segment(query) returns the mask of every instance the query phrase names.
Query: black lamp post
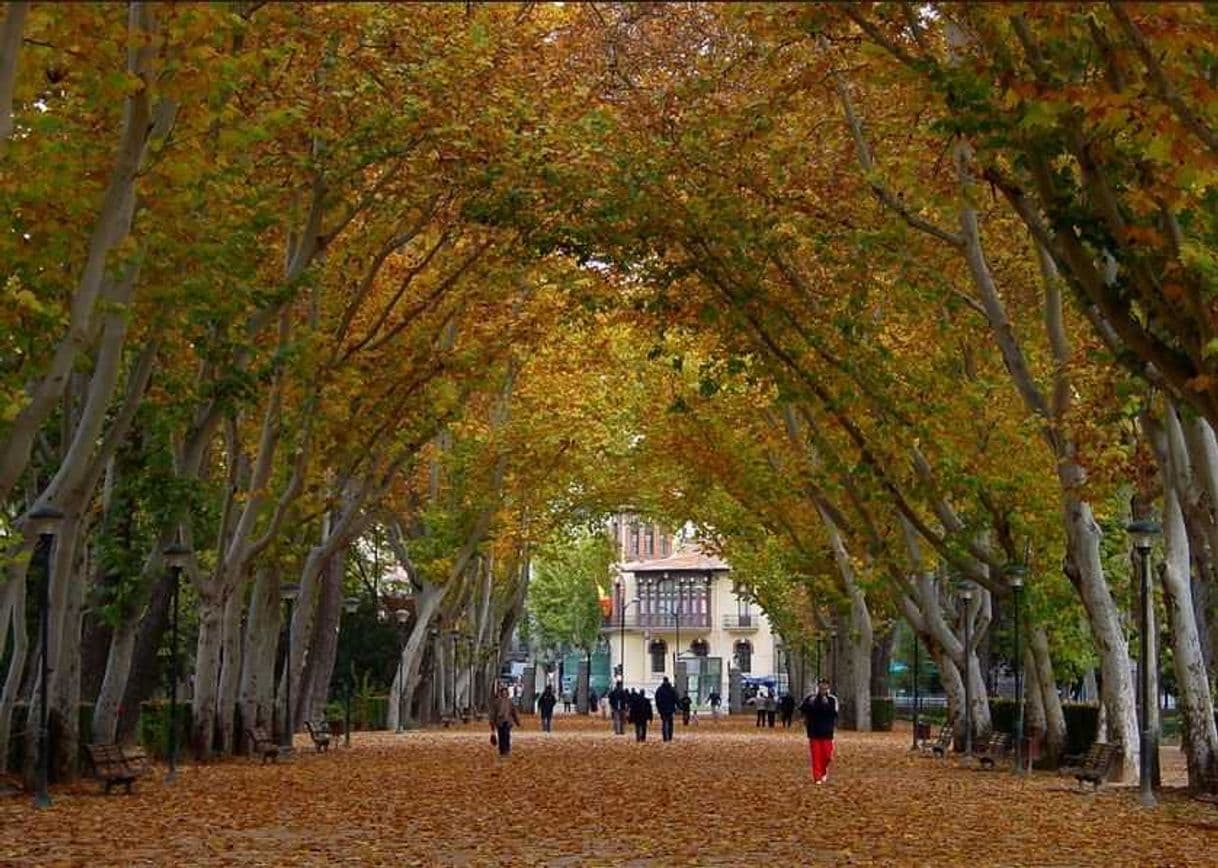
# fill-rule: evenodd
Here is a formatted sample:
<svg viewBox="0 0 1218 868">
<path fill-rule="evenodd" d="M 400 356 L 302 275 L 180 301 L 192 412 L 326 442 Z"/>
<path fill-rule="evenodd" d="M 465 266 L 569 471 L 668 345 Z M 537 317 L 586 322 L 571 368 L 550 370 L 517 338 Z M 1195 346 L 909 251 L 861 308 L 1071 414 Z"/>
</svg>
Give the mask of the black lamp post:
<svg viewBox="0 0 1218 868">
<path fill-rule="evenodd" d="M 166 783 L 172 783 L 176 778 L 177 757 L 179 748 L 178 739 L 177 687 L 180 679 L 179 658 L 179 606 L 181 575 L 184 568 L 188 563 L 192 553 L 190 549 L 180 543 L 175 542 L 166 548 L 163 553 L 165 564 L 169 567 L 172 585 L 170 701 L 168 743 L 168 760 L 169 768 L 166 778 Z"/>
<path fill-rule="evenodd" d="M 965 582 L 960 585 L 959 595 L 962 605 L 962 613 L 964 645 L 963 649 L 964 711 L 965 726 L 964 739 L 964 751 L 966 756 L 971 756 L 972 750 L 973 725 L 971 704 L 972 700 L 971 671 L 971 619 L 970 606 L 973 595 L 971 583 Z"/>
<path fill-rule="evenodd" d="M 349 748 L 351 744 L 351 734 L 352 722 L 351 718 L 354 681 L 353 662 L 353 655 L 349 638 L 343 642 L 345 650 L 346 663 L 343 674 L 345 707 L 344 712 L 344 747 Z M 352 615 L 358 610 L 359 600 L 354 597 L 348 597 L 343 600 L 343 610 L 348 615 Z"/>
<path fill-rule="evenodd" d="M 1153 521 L 1143 519 L 1131 522 L 1126 528 L 1130 536 L 1137 555 L 1140 591 L 1139 609 L 1140 635 L 1139 660 L 1140 713 L 1139 718 L 1139 752 L 1140 804 L 1144 807 L 1156 807 L 1157 801 L 1153 788 L 1152 767 L 1152 734 L 1150 728 L 1150 703 L 1156 700 L 1151 696 L 1150 659 L 1149 651 L 1152 638 L 1150 632 L 1152 596 L 1150 585 L 1149 557 L 1155 536 L 1159 535 L 1160 529 Z"/>
<path fill-rule="evenodd" d="M 913 646 L 912 675 L 912 684 L 913 704 L 912 711 L 913 733 L 911 750 L 918 750 L 919 708 L 919 637 L 915 629 L 912 633 Z"/>
<path fill-rule="evenodd" d="M 1013 636 L 1016 701 L 1017 705 L 1015 743 L 1015 765 L 1017 774 L 1026 774 L 1023 760 L 1025 717 L 1025 700 L 1023 688 L 1023 661 L 1020 641 L 1021 615 L 1021 594 L 1027 572 L 1026 566 L 1019 564 L 1012 564 L 1007 567 L 1008 580 L 1013 594 L 1014 610 Z"/>
<path fill-rule="evenodd" d="M 26 529 L 38 537 L 32 562 L 41 580 L 39 600 L 40 620 L 40 673 L 38 759 L 35 799 L 35 807 L 46 808 L 51 806 L 49 791 L 49 752 L 50 748 L 49 731 L 49 630 L 50 602 L 49 593 L 51 576 L 50 561 L 54 541 L 64 517 L 63 513 L 53 507 L 43 505 L 33 509 L 26 518 Z"/>
<path fill-rule="evenodd" d="M 449 632 L 451 643 L 452 654 L 451 659 L 451 698 L 452 706 L 450 710 L 451 716 L 455 718 L 459 715 L 457 696 L 457 643 L 459 631 L 454 629 Z"/>
<path fill-rule="evenodd" d="M 280 746 L 290 751 L 293 745 L 294 728 L 291 699 L 292 665 L 292 624 L 294 604 L 299 595 L 300 589 L 299 584 L 288 584 L 281 586 L 280 593 L 281 600 L 287 603 L 286 626 L 285 698 L 285 708 L 280 737 Z"/>
<path fill-rule="evenodd" d="M 816 641 L 816 671 L 815 676 L 818 682 L 822 678 L 824 677 L 822 663 L 823 638 L 818 634 Z"/>
</svg>

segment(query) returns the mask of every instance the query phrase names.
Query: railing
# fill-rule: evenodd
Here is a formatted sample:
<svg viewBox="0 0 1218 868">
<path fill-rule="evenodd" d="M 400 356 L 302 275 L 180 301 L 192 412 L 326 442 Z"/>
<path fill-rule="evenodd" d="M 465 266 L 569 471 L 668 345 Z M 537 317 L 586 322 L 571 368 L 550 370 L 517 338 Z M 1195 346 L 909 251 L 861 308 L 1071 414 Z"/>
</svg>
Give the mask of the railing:
<svg viewBox="0 0 1218 868">
<path fill-rule="evenodd" d="M 628 611 L 625 616 L 625 629 L 660 629 L 664 630 L 689 629 L 710 628 L 710 615 L 706 613 L 682 613 L 678 616 L 671 613 L 651 613 Z M 602 624 L 605 629 L 618 628 L 622 625 L 618 615 L 615 613 L 603 619 Z"/>
<path fill-rule="evenodd" d="M 723 628 L 730 630 L 756 630 L 759 626 L 759 616 L 751 614 L 723 615 Z"/>
</svg>

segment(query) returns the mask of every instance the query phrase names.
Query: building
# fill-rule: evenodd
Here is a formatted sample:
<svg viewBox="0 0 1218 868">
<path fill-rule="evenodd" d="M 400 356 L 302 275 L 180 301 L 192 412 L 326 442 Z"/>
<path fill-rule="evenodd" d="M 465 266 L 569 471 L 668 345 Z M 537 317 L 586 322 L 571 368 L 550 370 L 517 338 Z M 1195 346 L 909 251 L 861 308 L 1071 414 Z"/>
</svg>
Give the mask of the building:
<svg viewBox="0 0 1218 868">
<path fill-rule="evenodd" d="M 735 669 L 748 679 L 775 677 L 775 641 L 768 618 L 753 604 L 737 595 L 729 564 L 702 551 L 689 534 L 674 536 L 663 528 L 630 515 L 620 515 L 610 522 L 610 533 L 618 552 L 617 577 L 604 610 L 603 632 L 608 641 L 614 672 L 620 674 L 626 687 L 645 689 L 650 695 L 666 675 L 680 688 L 679 672 L 684 672 L 685 688 L 696 704 L 705 703 L 710 692 L 718 691 L 726 708 L 729 700 L 729 671 Z"/>
</svg>

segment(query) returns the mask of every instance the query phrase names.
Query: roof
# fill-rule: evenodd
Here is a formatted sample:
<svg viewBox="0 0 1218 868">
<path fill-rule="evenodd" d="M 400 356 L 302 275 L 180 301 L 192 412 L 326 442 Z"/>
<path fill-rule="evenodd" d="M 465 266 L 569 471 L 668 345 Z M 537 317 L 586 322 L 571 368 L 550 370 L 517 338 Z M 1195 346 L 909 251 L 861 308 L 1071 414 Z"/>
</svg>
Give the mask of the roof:
<svg viewBox="0 0 1218 868">
<path fill-rule="evenodd" d="M 635 573 L 668 572 L 728 572 L 731 568 L 726 562 L 716 557 L 708 555 L 698 548 L 679 548 L 668 557 L 658 559 L 625 563 L 620 567 L 621 571 Z"/>
</svg>

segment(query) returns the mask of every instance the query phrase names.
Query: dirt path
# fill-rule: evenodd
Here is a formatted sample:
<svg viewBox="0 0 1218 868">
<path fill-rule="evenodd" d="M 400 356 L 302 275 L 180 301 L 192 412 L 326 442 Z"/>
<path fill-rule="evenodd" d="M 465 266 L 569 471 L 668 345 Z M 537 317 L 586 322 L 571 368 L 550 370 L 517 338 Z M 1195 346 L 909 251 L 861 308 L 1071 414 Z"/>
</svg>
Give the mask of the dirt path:
<svg viewBox="0 0 1218 868">
<path fill-rule="evenodd" d="M 556 733 L 519 732 L 511 759 L 499 761 L 483 728 L 360 736 L 352 750 L 310 755 L 274 767 L 239 761 L 182 770 L 174 787 L 146 778 L 133 797 L 96 795 L 93 783 L 56 793 L 53 809 L 36 813 L 25 797 L 0 800 L 0 865 L 263 865 L 324 864 L 777 865 L 781 864 L 1156 865 L 1214 864 L 1218 850 L 1218 809 L 1169 792 L 1157 811 L 1141 811 L 1129 790 L 1107 790 L 1095 796 L 1072 792 L 1071 781 L 1041 773 L 1025 781 L 1003 772 L 982 772 L 908 755 L 908 735 L 842 733 L 829 785 L 815 788 L 808 779 L 806 744 L 797 731 L 756 731 L 742 722 L 681 729 L 673 743 L 612 736 L 600 721 L 558 720 Z"/>
</svg>

